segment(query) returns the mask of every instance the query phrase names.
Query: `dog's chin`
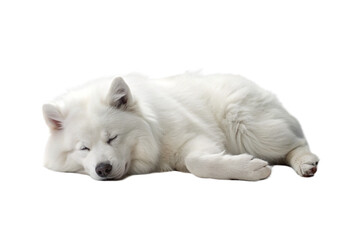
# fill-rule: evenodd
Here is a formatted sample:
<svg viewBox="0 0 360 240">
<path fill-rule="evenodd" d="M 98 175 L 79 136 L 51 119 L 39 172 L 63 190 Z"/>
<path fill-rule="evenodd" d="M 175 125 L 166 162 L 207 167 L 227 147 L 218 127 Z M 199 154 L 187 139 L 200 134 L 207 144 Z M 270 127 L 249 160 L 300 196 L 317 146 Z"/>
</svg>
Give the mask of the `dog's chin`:
<svg viewBox="0 0 360 240">
<path fill-rule="evenodd" d="M 102 181 L 114 181 L 123 179 L 125 174 L 121 174 L 123 175 L 110 176 L 106 177 L 93 176 L 89 176 L 91 177 L 95 180 Z"/>
<path fill-rule="evenodd" d="M 101 179 L 103 180 L 107 180 L 111 181 L 112 180 L 114 181 L 119 180 L 123 180 L 121 179 L 125 178 L 126 174 L 126 172 L 123 173 L 114 175 L 115 176 L 111 176 L 104 178 L 106 179 Z"/>
<path fill-rule="evenodd" d="M 124 171 L 118 171 L 113 173 L 106 177 L 101 177 L 97 175 L 95 175 L 89 174 L 91 178 L 95 179 L 93 180 L 104 181 L 113 181 L 120 180 L 124 179 L 127 175 L 127 169 Z"/>
<path fill-rule="evenodd" d="M 121 180 L 127 177 L 127 174 L 123 174 L 123 175 L 111 178 L 105 180 L 115 181 L 120 180 Z"/>
</svg>

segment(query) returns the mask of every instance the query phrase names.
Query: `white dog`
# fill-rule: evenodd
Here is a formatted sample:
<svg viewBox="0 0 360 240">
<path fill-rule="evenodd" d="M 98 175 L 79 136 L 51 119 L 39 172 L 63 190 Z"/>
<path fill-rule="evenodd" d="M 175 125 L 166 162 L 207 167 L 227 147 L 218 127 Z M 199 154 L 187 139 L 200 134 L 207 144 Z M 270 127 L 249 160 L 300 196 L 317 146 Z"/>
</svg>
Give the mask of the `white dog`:
<svg viewBox="0 0 360 240">
<path fill-rule="evenodd" d="M 45 154 L 45 166 L 56 171 L 85 173 L 98 180 L 121 179 L 128 175 L 173 170 L 188 172 L 203 178 L 254 180 L 266 179 L 272 170 L 269 165 L 284 164 L 291 166 L 299 175 L 306 177 L 313 176 L 317 169 L 318 158 L 310 151 L 298 121 L 285 110 L 274 95 L 262 89 L 250 81 L 236 75 L 209 75 L 186 74 L 162 79 L 149 79 L 138 76 L 119 77 L 95 81 L 70 92 L 51 103 L 43 106 L 45 120 L 51 131 Z"/>
</svg>

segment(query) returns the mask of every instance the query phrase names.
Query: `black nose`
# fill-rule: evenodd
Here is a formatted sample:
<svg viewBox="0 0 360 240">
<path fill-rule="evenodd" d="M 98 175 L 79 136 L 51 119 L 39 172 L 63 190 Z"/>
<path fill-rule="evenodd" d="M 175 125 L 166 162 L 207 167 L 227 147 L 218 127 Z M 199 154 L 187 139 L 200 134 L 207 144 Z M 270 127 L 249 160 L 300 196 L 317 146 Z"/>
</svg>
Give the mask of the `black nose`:
<svg viewBox="0 0 360 240">
<path fill-rule="evenodd" d="M 97 165 L 95 170 L 98 176 L 103 177 L 107 177 L 110 173 L 112 169 L 112 165 L 111 165 L 107 163 L 101 163 Z"/>
</svg>

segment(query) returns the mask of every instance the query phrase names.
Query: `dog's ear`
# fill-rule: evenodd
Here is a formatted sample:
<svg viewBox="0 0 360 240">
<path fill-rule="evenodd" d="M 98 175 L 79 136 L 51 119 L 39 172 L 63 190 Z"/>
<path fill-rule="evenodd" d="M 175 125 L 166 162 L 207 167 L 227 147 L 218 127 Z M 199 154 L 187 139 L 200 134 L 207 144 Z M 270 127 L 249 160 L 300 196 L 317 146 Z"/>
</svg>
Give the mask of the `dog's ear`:
<svg viewBox="0 0 360 240">
<path fill-rule="evenodd" d="M 121 77 L 117 77 L 112 81 L 111 86 L 107 97 L 110 105 L 116 108 L 121 108 L 126 109 L 132 101 L 132 98 L 130 90 L 128 86 L 125 82 Z"/>
<path fill-rule="evenodd" d="M 59 130 L 63 129 L 63 123 L 64 119 L 61 113 L 57 107 L 51 104 L 44 104 L 43 107 L 43 114 L 46 122 L 50 129 L 55 130 Z"/>
</svg>

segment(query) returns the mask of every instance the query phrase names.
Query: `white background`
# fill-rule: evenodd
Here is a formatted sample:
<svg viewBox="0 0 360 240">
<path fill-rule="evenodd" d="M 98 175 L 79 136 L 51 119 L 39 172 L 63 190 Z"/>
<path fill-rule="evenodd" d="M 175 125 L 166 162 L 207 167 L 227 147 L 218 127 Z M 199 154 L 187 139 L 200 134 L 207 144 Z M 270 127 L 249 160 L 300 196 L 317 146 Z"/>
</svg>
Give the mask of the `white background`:
<svg viewBox="0 0 360 240">
<path fill-rule="evenodd" d="M 209 1 L 63 1 L 5 1 L 0 1 L 0 73 L 1 149 L 0 182 L 1 186 L 0 229 L 2 239 L 330 239 L 359 239 L 359 128 L 360 39 L 360 9 L 358 1 L 307 1 Z M 41 111 L 42 105 L 67 89 L 94 78 L 111 75 L 138 72 L 154 77 L 182 73 L 188 70 L 201 70 L 205 73 L 231 73 L 240 74 L 275 92 L 288 110 L 300 120 L 312 149 L 321 159 L 317 175 L 311 179 L 299 178 L 291 168 L 275 166 L 270 178 L 261 182 L 225 181 L 198 178 L 189 174 L 174 172 L 134 176 L 116 182 L 98 182 L 85 175 L 55 173 L 42 167 L 42 157 L 48 133 Z"/>
</svg>

